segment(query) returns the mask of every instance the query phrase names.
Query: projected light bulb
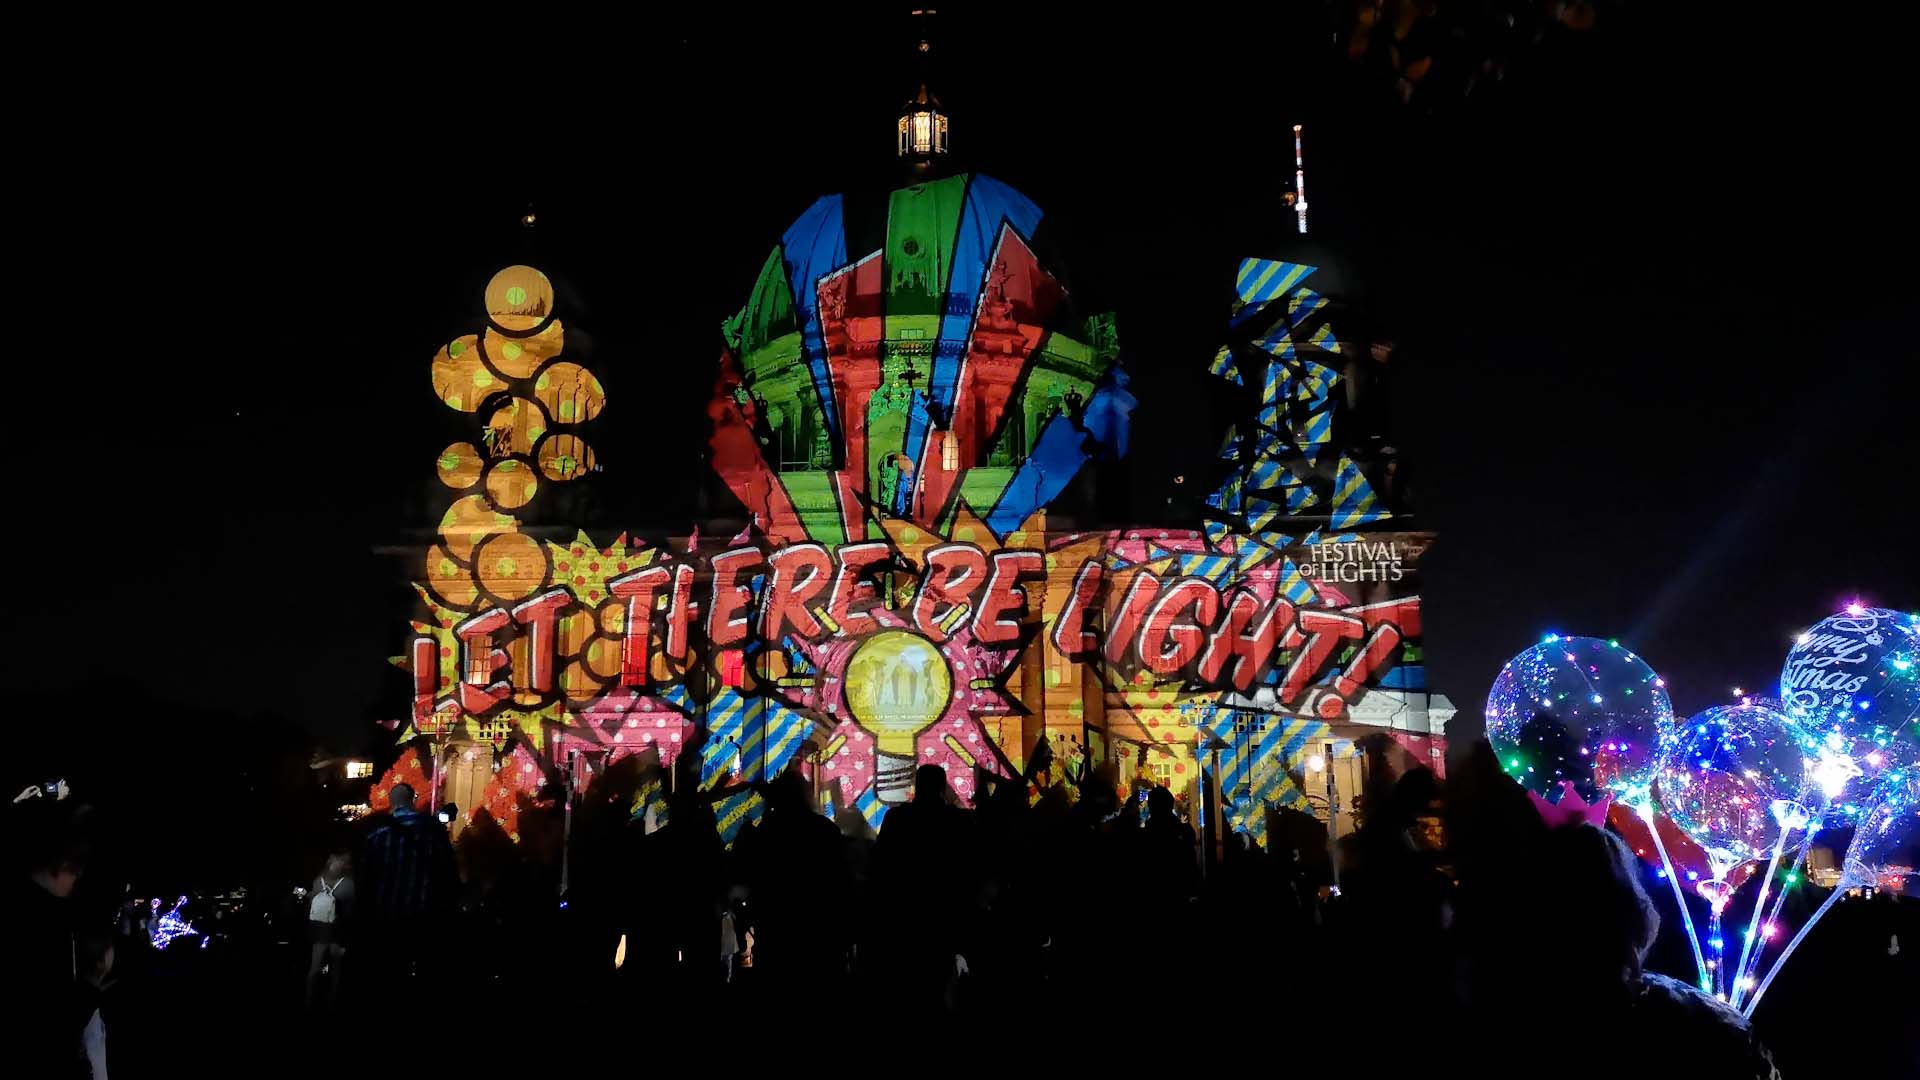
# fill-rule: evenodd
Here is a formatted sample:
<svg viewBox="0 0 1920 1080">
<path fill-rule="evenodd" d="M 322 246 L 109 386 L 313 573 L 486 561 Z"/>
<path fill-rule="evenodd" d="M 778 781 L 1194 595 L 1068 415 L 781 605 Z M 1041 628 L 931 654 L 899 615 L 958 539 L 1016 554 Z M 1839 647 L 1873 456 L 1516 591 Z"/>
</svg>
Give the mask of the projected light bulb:
<svg viewBox="0 0 1920 1080">
<path fill-rule="evenodd" d="M 916 758 L 916 738 L 946 711 L 951 697 L 952 675 L 938 648 L 921 635 L 898 628 L 880 631 L 858 646 L 847 663 L 845 678 L 847 707 L 853 719 L 875 739 L 875 794 L 883 804 L 904 803 L 911 794 Z"/>
</svg>

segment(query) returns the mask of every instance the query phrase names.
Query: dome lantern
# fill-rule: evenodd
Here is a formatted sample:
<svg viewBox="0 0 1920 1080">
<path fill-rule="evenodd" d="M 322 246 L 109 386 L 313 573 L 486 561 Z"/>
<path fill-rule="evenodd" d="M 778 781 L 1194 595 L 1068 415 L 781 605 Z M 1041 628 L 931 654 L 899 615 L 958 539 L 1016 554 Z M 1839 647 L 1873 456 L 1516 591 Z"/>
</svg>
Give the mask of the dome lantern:
<svg viewBox="0 0 1920 1080">
<path fill-rule="evenodd" d="M 949 149 L 949 118 L 938 100 L 923 82 L 916 95 L 903 106 L 897 121 L 897 156 L 923 162 L 948 154 Z"/>
</svg>

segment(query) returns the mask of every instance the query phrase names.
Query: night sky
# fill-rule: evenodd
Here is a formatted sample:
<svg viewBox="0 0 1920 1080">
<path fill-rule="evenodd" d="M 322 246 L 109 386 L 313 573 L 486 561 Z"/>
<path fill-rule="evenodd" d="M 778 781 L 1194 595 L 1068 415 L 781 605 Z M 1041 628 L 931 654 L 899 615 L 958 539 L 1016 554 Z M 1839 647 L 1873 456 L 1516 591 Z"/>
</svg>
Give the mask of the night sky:
<svg viewBox="0 0 1920 1080">
<path fill-rule="evenodd" d="M 1417 526 L 1440 534 L 1424 567 L 1429 678 L 1471 717 L 1502 661 L 1549 630 L 1621 637 L 1663 672 L 1683 713 L 1772 680 L 1792 635 L 1850 598 L 1917 609 L 1911 175 L 1899 162 L 1909 128 L 1892 27 L 1687 22 L 1650 4 L 1607 8 L 1590 34 L 1556 36 L 1516 56 L 1500 84 L 1401 106 L 1368 70 L 1347 63 L 1320 4 L 1197 19 L 1102 14 L 1042 27 L 972 5 L 942 13 L 934 85 L 953 114 L 956 165 L 998 175 L 1039 201 L 1080 311 L 1118 310 L 1139 407 L 1130 462 L 1100 472 L 1098 506 L 1141 524 L 1195 525 L 1198 491 L 1172 483 L 1211 456 L 1227 418 L 1206 362 L 1224 330 L 1235 261 L 1246 254 L 1325 260 L 1398 344 L 1392 419 L 1419 486 Z M 439 406 L 427 376 L 435 348 L 476 324 L 481 286 L 499 266 L 530 261 L 554 277 L 570 338 L 585 329 L 610 403 L 593 441 L 605 467 L 578 511 L 595 536 L 682 534 L 693 518 L 718 322 L 738 307 L 783 227 L 821 193 L 897 187 L 892 117 L 917 80 L 904 21 L 809 15 L 778 23 L 740 9 L 710 24 L 481 26 L 416 40 L 293 34 L 245 55 L 124 43 L 47 74 L 15 138 L 43 152 L 14 156 L 12 417 L 26 426 L 14 462 L 7 682 L 18 703 L 72 735 L 103 708 L 287 720 L 344 746 L 406 709 L 404 677 L 384 662 L 402 647 L 412 600 L 398 548 L 425 537 L 447 504 L 432 459 L 472 422 Z M 1306 123 L 1312 243 L 1298 243 L 1288 207 L 1292 122 Z"/>
</svg>

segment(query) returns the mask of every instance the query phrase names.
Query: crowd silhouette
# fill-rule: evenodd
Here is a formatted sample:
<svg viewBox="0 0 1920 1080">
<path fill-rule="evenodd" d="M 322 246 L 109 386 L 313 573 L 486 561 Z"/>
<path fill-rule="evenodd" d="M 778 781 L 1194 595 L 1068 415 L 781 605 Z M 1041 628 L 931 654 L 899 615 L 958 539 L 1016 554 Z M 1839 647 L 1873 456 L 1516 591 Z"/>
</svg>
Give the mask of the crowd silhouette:
<svg viewBox="0 0 1920 1080">
<path fill-rule="evenodd" d="M 544 1002 L 550 1022 L 616 1032 L 621 1017 L 643 1018 L 649 1032 L 807 1032 L 848 1024 L 865 1039 L 925 1040 L 988 1028 L 1009 1045 L 1117 1041 L 1137 1057 L 1246 1046 L 1285 1071 L 1336 1069 L 1363 1075 L 1438 1075 L 1468 1053 L 1478 1075 L 1536 1075 L 1557 1065 L 1578 1075 L 1740 1077 L 1778 1075 L 1747 1022 L 1708 995 L 1645 968 L 1663 918 L 1625 844 L 1601 827 L 1549 823 L 1481 746 L 1444 783 L 1427 770 L 1373 772 L 1358 826 L 1330 850 L 1324 824 L 1293 808 L 1269 810 L 1264 847 L 1237 832 L 1196 834 L 1167 788 L 1138 785 L 1125 797 L 1110 773 L 1094 768 L 1075 786 L 979 773 L 972 807 L 961 807 L 940 767 L 919 768 L 910 802 L 892 807 L 877 832 L 829 790 L 830 817 L 797 771 L 760 784 L 765 812 L 723 845 L 710 798 L 690 771 L 664 784 L 666 805 L 635 815 L 636 793 L 666 778 L 657 763 L 630 757 L 603 771 L 569 809 L 558 799 L 526 799 L 509 835 L 483 809 L 450 842 L 446 826 L 397 785 L 391 810 L 366 823 L 353 853 L 333 852 L 307 890 L 306 1020 L 350 1058 L 397 1052 L 459 1016 L 512 1014 L 511 1002 Z M 9 947 L 23 972 L 64 990 L 38 999 L 13 1057 L 69 1076 L 106 982 L 62 900 L 88 859 L 77 824 L 46 817 L 9 894 L 9 926 L 72 927 L 72 936 L 17 933 Z M 492 1030 L 480 1047 L 530 1046 Z M 622 1042 L 606 1036 L 581 1044 L 614 1056 Z M 1444 819 L 1444 849 L 1427 843 L 1434 817 Z"/>
</svg>

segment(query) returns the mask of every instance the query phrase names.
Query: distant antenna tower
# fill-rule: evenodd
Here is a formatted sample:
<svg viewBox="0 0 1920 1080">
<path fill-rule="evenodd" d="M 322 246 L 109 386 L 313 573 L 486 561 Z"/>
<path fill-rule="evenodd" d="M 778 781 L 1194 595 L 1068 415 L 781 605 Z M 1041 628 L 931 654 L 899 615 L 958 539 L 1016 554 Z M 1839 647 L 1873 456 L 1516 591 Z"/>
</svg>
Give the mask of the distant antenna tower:
<svg viewBox="0 0 1920 1080">
<path fill-rule="evenodd" d="M 1297 231 L 1304 236 L 1308 231 L 1307 215 L 1308 205 L 1304 189 L 1304 169 L 1302 145 L 1302 125 L 1296 124 L 1293 127 L 1296 166 L 1295 177 L 1294 204 L 1297 216 Z"/>
</svg>

